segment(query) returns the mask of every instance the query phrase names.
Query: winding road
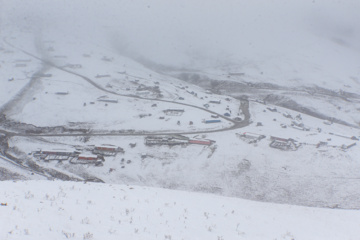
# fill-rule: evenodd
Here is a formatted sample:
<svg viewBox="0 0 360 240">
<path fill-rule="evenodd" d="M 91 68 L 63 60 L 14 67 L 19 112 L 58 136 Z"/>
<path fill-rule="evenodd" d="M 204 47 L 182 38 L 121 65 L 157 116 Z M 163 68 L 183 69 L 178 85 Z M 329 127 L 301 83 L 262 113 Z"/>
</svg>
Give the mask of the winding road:
<svg viewBox="0 0 360 240">
<path fill-rule="evenodd" d="M 44 137 L 49 136 L 49 137 L 74 136 L 136 136 L 159 135 L 167 135 L 180 134 L 184 135 L 189 134 L 197 134 L 219 132 L 227 131 L 245 127 L 250 124 L 249 102 L 246 100 L 242 100 L 240 107 L 245 118 L 241 121 L 236 121 L 232 119 L 215 112 L 202 107 L 185 103 L 161 99 L 147 98 L 129 94 L 121 94 L 107 89 L 97 84 L 89 78 L 83 75 L 64 68 L 33 54 L 10 43 L 4 38 L 4 43 L 24 53 L 25 54 L 42 62 L 44 64 L 40 72 L 43 73 L 52 67 L 83 79 L 96 88 L 104 92 L 122 97 L 133 98 L 144 100 L 149 100 L 153 101 L 170 103 L 195 108 L 213 114 L 217 115 L 221 118 L 232 123 L 232 126 L 226 128 L 211 130 L 188 131 L 180 132 L 148 132 L 144 131 L 140 132 L 124 133 L 120 132 L 116 133 L 77 133 L 72 134 L 68 133 L 50 133 L 38 134 L 14 132 L 15 131 L 0 130 L 0 132 L 8 136 Z M 39 72 L 36 72 L 32 77 L 30 83 L 25 86 L 17 96 L 10 101 L 17 101 L 24 93 L 34 81 L 39 80 Z M 9 107 L 2 107 L 2 112 Z M 5 105 L 11 105 L 9 102 Z"/>
</svg>

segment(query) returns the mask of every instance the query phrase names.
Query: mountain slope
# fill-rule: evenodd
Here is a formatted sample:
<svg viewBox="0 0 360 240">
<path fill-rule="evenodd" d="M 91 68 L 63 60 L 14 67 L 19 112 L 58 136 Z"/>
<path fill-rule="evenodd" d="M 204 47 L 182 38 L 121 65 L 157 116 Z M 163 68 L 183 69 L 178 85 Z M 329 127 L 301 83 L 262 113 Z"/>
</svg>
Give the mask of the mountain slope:
<svg viewBox="0 0 360 240">
<path fill-rule="evenodd" d="M 360 215 L 358 211 L 351 211 L 311 208 L 253 202 L 245 200 L 221 197 L 211 195 L 141 187 L 89 183 L 32 181 L 28 182 L 0 182 L 1 201 L 8 206 L 0 206 L 0 216 L 8 216 L 0 218 L 0 235 L 1 239 L 111 239 L 213 239 L 217 240 L 222 239 L 284 239 L 288 240 L 335 239 L 357 239 L 360 232 Z"/>
</svg>

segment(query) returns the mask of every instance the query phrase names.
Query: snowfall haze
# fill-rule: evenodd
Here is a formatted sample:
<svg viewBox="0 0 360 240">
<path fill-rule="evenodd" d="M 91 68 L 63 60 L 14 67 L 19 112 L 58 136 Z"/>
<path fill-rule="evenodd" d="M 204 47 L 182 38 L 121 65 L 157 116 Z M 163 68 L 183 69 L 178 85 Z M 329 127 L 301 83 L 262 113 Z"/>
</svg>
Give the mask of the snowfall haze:
<svg viewBox="0 0 360 240">
<path fill-rule="evenodd" d="M 144 57 L 158 63 L 180 67 L 216 66 L 236 62 L 248 62 L 264 61 L 281 56 L 290 61 L 299 57 L 305 57 L 316 63 L 320 63 L 329 70 L 345 71 L 352 68 L 346 59 L 337 59 L 345 56 L 322 51 L 321 42 L 335 42 L 360 56 L 360 16 L 358 12 L 360 5 L 359 1 L 312 0 L 288 2 L 283 0 L 267 1 L 263 0 L 249 1 L 240 1 L 230 0 L 225 2 L 213 1 L 160 1 L 85 1 L 41 1 L 37 0 L 27 1 L 18 0 L 6 1 L 2 2 L 2 15 L 3 24 L 16 28 L 31 28 L 36 33 L 48 38 L 48 34 L 55 32 L 59 38 L 71 35 L 113 48 L 127 54 Z M 337 61 L 331 60 L 333 56 Z"/>
<path fill-rule="evenodd" d="M 359 239 L 360 233 L 360 53 L 360 0 L 186 0 L 178 1 L 156 0 L 0 0 L 0 239 L 213 239 L 218 240 L 241 239 L 315 240 L 322 239 Z"/>
</svg>

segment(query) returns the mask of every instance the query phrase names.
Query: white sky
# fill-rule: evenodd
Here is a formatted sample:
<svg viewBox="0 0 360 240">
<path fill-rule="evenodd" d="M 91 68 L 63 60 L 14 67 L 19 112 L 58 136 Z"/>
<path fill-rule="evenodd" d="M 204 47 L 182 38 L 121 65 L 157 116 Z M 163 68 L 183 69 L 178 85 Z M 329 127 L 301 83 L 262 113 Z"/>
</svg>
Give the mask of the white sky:
<svg viewBox="0 0 360 240">
<path fill-rule="evenodd" d="M 360 53 L 360 1 L 354 0 L 289 0 L 254 0 L 250 1 L 238 0 L 217 1 L 213 0 L 185 0 L 179 1 L 157 0 L 140 0 L 136 1 L 124 0 L 112 0 L 104 1 L 90 0 L 86 1 L 82 0 L 2 0 L 1 14 L 4 23 L 13 27 L 19 27 L 30 26 L 36 29 L 41 29 L 42 35 L 46 36 L 50 29 L 55 31 L 62 36 L 69 34 L 114 47 L 129 54 L 139 54 L 159 63 L 185 65 L 195 62 L 201 62 L 207 64 L 220 61 L 237 60 L 245 58 L 258 59 L 284 54 L 296 54 L 297 49 L 306 49 L 308 45 L 314 44 L 319 38 L 337 42 L 345 47 L 353 48 Z"/>
</svg>

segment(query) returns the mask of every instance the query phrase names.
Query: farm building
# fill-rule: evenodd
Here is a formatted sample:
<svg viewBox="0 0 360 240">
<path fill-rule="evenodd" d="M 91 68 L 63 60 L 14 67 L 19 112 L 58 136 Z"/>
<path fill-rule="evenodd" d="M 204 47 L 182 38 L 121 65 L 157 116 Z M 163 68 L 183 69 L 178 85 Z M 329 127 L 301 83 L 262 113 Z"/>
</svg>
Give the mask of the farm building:
<svg viewBox="0 0 360 240">
<path fill-rule="evenodd" d="M 68 156 L 72 156 L 76 155 L 76 152 L 69 150 L 40 150 L 41 155 L 42 154 L 51 155 Z"/>
<path fill-rule="evenodd" d="M 204 139 L 191 139 L 187 142 L 189 142 L 189 144 L 193 144 L 206 145 L 210 145 L 215 141 Z"/>
<path fill-rule="evenodd" d="M 102 78 L 111 77 L 111 75 L 107 74 L 102 75 L 100 74 L 99 74 L 94 77 L 98 78 Z"/>
<path fill-rule="evenodd" d="M 81 154 L 78 156 L 78 160 L 87 160 L 91 161 L 98 160 L 98 156 L 93 154 Z"/>
<path fill-rule="evenodd" d="M 203 123 L 207 124 L 214 123 L 219 123 L 222 121 L 219 119 L 212 119 L 208 120 L 203 120 Z"/>
<path fill-rule="evenodd" d="M 102 166 L 103 164 L 104 158 L 101 156 L 96 155 L 92 154 L 80 154 L 77 159 L 74 159 L 70 160 L 71 163 L 76 164 L 95 164 L 95 166 Z"/>
<path fill-rule="evenodd" d="M 100 154 L 106 156 L 114 156 L 119 152 L 124 152 L 122 148 L 112 145 L 96 145 L 93 150 L 93 153 L 96 154 Z"/>
<path fill-rule="evenodd" d="M 346 149 L 348 149 L 352 147 L 356 146 L 356 143 L 353 143 L 349 145 L 342 145 L 342 147 L 341 148 L 345 150 Z"/>
<path fill-rule="evenodd" d="M 291 124 L 292 127 L 294 125 L 300 127 L 304 127 L 304 125 L 301 121 L 295 120 L 293 120 Z"/>
<path fill-rule="evenodd" d="M 268 110 L 272 112 L 277 112 L 277 108 L 275 107 L 267 107 Z"/>
<path fill-rule="evenodd" d="M 291 124 L 291 127 L 298 130 L 305 131 L 310 131 L 310 128 L 307 127 L 302 124 L 301 126 L 295 124 Z"/>
<path fill-rule="evenodd" d="M 293 119 L 293 117 L 291 116 L 292 115 L 287 112 L 286 112 L 282 114 L 284 115 L 283 116 L 287 118 Z"/>
<path fill-rule="evenodd" d="M 114 103 L 118 103 L 118 99 L 97 99 L 98 101 L 105 102 Z"/>
<path fill-rule="evenodd" d="M 145 144 L 148 145 L 178 145 L 187 144 L 189 143 L 189 139 L 186 137 L 179 135 L 170 135 L 168 136 L 149 136 L 145 137 Z"/>
<path fill-rule="evenodd" d="M 163 111 L 166 115 L 176 116 L 180 116 L 184 113 L 184 109 L 167 109 Z"/>
<path fill-rule="evenodd" d="M 316 148 L 319 148 L 323 146 L 327 146 L 328 144 L 329 143 L 325 142 L 320 141 L 320 142 L 316 144 Z"/>
<path fill-rule="evenodd" d="M 287 139 L 276 137 L 271 136 L 271 140 L 270 147 L 275 148 L 282 150 L 286 150 L 289 151 L 289 150 L 293 151 L 297 150 L 300 145 L 295 142 L 295 140 L 291 139 L 292 138 Z"/>
<path fill-rule="evenodd" d="M 68 150 L 41 150 L 39 151 L 34 152 L 34 156 L 37 157 L 38 157 L 43 160 L 68 160 L 68 159 L 76 156 L 80 152 Z"/>
<path fill-rule="evenodd" d="M 236 133 L 236 135 L 240 137 L 242 139 L 248 143 L 255 143 L 266 137 L 265 135 L 256 134 L 256 133 L 245 132 L 243 133 Z"/>
<path fill-rule="evenodd" d="M 67 95 L 70 93 L 67 91 L 58 91 L 60 92 L 55 92 L 55 94 L 60 95 Z"/>
</svg>

